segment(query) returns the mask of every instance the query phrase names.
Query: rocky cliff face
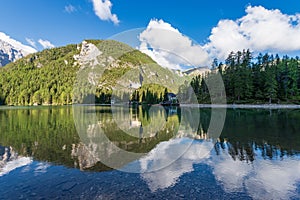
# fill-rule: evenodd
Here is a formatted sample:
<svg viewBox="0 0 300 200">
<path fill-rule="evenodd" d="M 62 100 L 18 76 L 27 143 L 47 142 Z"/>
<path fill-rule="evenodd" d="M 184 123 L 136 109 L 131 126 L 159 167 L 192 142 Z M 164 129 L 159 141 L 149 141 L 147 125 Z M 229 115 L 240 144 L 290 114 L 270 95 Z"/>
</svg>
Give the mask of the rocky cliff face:
<svg viewBox="0 0 300 200">
<path fill-rule="evenodd" d="M 94 86 L 98 86 L 106 89 L 112 88 L 116 90 L 128 88 L 129 89 L 136 89 L 140 87 L 144 84 L 157 84 L 165 86 L 176 92 L 180 84 L 183 84 L 184 80 L 181 76 L 171 70 L 164 68 L 160 66 L 148 56 L 126 45 L 116 41 L 106 40 L 108 41 L 98 41 L 98 44 L 94 44 L 88 41 L 84 41 L 77 46 L 80 50 L 80 54 L 74 55 L 75 63 L 80 65 L 80 73 L 86 73 L 88 78 L 88 82 Z M 126 72 L 120 75 L 119 71 Z"/>
<path fill-rule="evenodd" d="M 207 73 L 211 72 L 211 70 L 207 67 L 197 67 L 199 68 L 194 68 L 187 70 L 183 72 L 184 75 L 193 76 L 191 77 L 195 76 L 199 76 L 198 75 L 202 76 L 206 74 Z"/>
</svg>

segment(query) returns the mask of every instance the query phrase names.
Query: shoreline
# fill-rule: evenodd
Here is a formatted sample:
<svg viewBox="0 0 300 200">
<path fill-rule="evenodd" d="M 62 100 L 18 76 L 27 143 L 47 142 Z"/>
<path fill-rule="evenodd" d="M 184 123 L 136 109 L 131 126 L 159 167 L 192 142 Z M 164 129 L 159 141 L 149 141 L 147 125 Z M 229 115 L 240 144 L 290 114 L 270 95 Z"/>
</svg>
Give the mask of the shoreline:
<svg viewBox="0 0 300 200">
<path fill-rule="evenodd" d="M 242 109 L 300 109 L 300 105 L 292 104 L 180 104 L 181 107 L 189 107 L 208 108 L 219 108 Z"/>
<path fill-rule="evenodd" d="M 179 107 L 183 107 L 202 108 L 221 108 L 240 109 L 300 109 L 300 105 L 292 104 L 180 104 Z M 82 106 L 127 106 L 129 105 L 119 104 L 76 104 L 70 105 L 39 105 L 38 106 L 34 105 L 20 106 L 16 106 L 0 105 L 0 109 L 15 109 L 38 108 L 57 107 L 61 107 Z M 150 106 L 163 106 L 159 104 L 158 104 L 154 104 Z"/>
</svg>

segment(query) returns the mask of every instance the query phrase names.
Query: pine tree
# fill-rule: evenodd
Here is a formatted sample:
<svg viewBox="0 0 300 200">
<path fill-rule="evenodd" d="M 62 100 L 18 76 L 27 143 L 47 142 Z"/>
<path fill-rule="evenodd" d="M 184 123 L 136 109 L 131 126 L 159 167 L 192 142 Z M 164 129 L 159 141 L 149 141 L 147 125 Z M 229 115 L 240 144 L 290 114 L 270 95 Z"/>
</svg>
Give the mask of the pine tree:
<svg viewBox="0 0 300 200">
<path fill-rule="evenodd" d="M 274 66 L 268 67 L 270 66 L 268 66 L 265 71 L 265 88 L 264 92 L 266 97 L 269 99 L 269 103 L 272 103 L 272 100 L 276 98 L 277 98 L 277 89 L 278 87 L 276 79 L 276 75 L 275 71 Z"/>
</svg>

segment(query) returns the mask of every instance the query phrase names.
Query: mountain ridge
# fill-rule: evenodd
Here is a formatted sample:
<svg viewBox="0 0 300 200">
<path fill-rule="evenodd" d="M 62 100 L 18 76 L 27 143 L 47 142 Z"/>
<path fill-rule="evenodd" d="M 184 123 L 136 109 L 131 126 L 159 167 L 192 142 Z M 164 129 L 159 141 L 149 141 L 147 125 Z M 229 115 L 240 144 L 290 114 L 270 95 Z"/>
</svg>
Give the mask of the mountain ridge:
<svg viewBox="0 0 300 200">
<path fill-rule="evenodd" d="M 32 53 L 38 52 L 37 51 L 37 50 L 29 46 L 22 44 L 22 43 L 11 38 L 4 33 L 2 32 L 0 32 L 0 67 L 3 66 L 7 65 L 8 63 L 13 62 Z"/>
<path fill-rule="evenodd" d="M 74 97 L 79 103 L 90 94 L 96 98 L 96 103 L 109 103 L 114 91 L 119 90 L 120 85 L 128 88 L 121 88 L 126 92 L 136 90 L 143 85 L 155 83 L 162 87 L 157 86 L 149 88 L 147 87 L 142 90 L 139 97 L 139 101 L 145 101 L 146 92 L 148 96 L 152 93 L 151 100 L 156 95 L 157 101 L 163 97 L 164 87 L 168 85 L 170 91 L 176 90 L 176 88 L 179 84 L 183 83 L 183 79 L 170 70 L 160 66 L 147 55 L 120 42 L 109 40 L 86 40 L 79 44 L 75 44 L 43 50 L 43 51 L 34 53 L 10 63 L 0 69 L 0 103 L 10 105 L 57 105 L 74 103 Z M 84 79 L 84 88 L 75 86 L 81 75 Z M 75 93 L 74 90 L 79 89 L 81 93 Z"/>
</svg>

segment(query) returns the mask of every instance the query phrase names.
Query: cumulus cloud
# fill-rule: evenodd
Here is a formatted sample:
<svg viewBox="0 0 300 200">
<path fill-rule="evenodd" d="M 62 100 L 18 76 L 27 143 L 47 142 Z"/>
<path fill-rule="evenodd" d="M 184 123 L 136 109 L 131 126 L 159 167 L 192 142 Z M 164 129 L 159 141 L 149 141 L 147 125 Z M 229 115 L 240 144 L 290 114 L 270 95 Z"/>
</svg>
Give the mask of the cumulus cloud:
<svg viewBox="0 0 300 200">
<path fill-rule="evenodd" d="M 37 48 L 36 45 L 35 41 L 33 39 L 29 38 L 25 38 L 28 44 L 35 48 Z"/>
<path fill-rule="evenodd" d="M 70 5 L 65 6 L 64 11 L 65 9 L 65 12 L 69 13 L 69 14 L 77 11 L 77 10 L 73 5 L 69 4 Z"/>
<path fill-rule="evenodd" d="M 228 19 L 219 21 L 218 25 L 212 29 L 211 35 L 209 37 L 209 42 L 205 45 L 205 49 L 209 52 L 212 57 L 216 57 L 222 59 L 226 58 L 231 51 L 236 51 L 249 48 L 250 50 L 258 52 L 264 51 L 285 52 L 290 52 L 300 50 L 300 14 L 291 15 L 283 14 L 279 9 L 269 10 L 261 6 L 248 6 L 246 9 L 246 15 L 236 20 L 228 20 Z"/>
<path fill-rule="evenodd" d="M 109 21 L 109 20 L 113 22 L 115 24 L 119 24 L 119 20 L 116 14 L 112 14 L 111 10 L 112 6 L 112 4 L 110 0 L 92 0 L 93 5 L 95 14 L 102 20 Z"/>
<path fill-rule="evenodd" d="M 255 53 L 260 52 L 287 53 L 293 53 L 300 50 L 300 14 L 287 15 L 276 9 L 267 9 L 261 6 L 248 6 L 245 10 L 245 15 L 240 18 L 234 20 L 230 19 L 224 19 L 219 21 L 217 25 L 212 30 L 207 43 L 203 46 L 195 44 L 187 37 L 180 33 L 178 29 L 173 28 L 171 24 L 167 23 L 162 20 L 151 20 L 145 30 L 140 34 L 139 39 L 141 43 L 139 49 L 150 56 L 159 64 L 165 67 L 173 69 L 182 69 L 183 66 L 190 66 L 197 67 L 210 65 L 213 58 L 217 58 L 220 60 L 225 60 L 231 51 L 235 52 L 245 49 L 249 49 Z"/>
<path fill-rule="evenodd" d="M 47 40 L 39 39 L 38 41 L 41 46 L 46 49 L 47 48 L 54 48 L 55 47 L 51 42 Z"/>
<path fill-rule="evenodd" d="M 143 52 L 147 54 L 159 64 L 164 67 L 172 69 L 181 69 L 185 66 L 203 66 L 208 64 L 209 58 L 207 53 L 202 46 L 196 44 L 190 39 L 186 36 L 179 32 L 179 30 L 172 27 L 171 24 L 167 23 L 162 20 L 157 20 L 155 19 L 150 21 L 146 29 L 139 35 L 139 39 L 141 43 L 139 49 Z"/>
</svg>

